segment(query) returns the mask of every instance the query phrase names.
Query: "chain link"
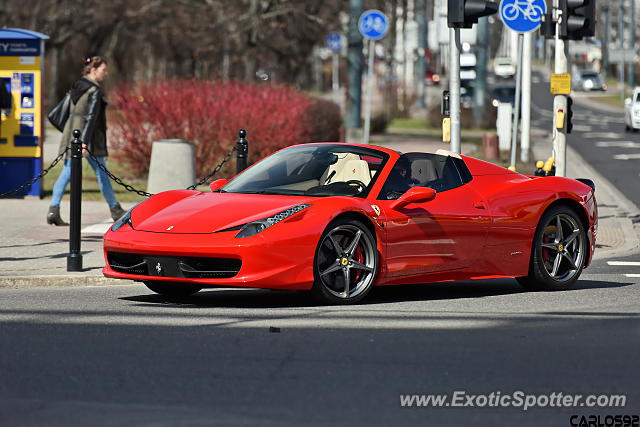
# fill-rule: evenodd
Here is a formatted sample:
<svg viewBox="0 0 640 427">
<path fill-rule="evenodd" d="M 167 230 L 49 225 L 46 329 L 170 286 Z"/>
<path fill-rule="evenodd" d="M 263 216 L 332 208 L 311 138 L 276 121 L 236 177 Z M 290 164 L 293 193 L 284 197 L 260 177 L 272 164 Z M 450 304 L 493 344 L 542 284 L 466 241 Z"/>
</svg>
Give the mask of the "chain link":
<svg viewBox="0 0 640 427">
<path fill-rule="evenodd" d="M 36 182 L 41 179 L 54 167 L 55 167 L 70 149 L 69 145 L 68 147 L 55 158 L 50 165 L 50 166 L 43 170 L 38 176 L 23 184 L 17 188 L 7 192 L 0 194 L 0 198 L 3 198 L 9 195 L 14 194 L 32 185 Z"/>
<path fill-rule="evenodd" d="M 47 168 L 42 171 L 38 176 L 23 184 L 17 188 L 7 192 L 0 194 L 0 198 L 19 192 L 25 188 L 29 187 L 42 178 L 53 168 L 54 168 L 71 148 L 71 146 L 67 146 L 65 150 L 58 155 Z M 97 166 L 104 172 L 117 184 L 125 188 L 127 191 L 132 192 L 144 197 L 150 197 L 154 194 L 139 190 L 126 183 L 109 171 L 91 152 L 88 148 L 85 148 L 90 157 L 94 160 Z M 231 160 L 233 153 L 237 150 L 235 145 L 227 154 L 226 154 L 221 162 L 215 167 L 211 173 L 192 186 L 186 188 L 190 190 L 194 190 L 199 186 L 204 184 L 212 177 L 221 170 L 224 165 Z"/>
<path fill-rule="evenodd" d="M 127 191 L 132 192 L 144 197 L 151 197 L 153 194 L 144 191 L 138 190 L 132 186 L 126 183 L 121 179 L 110 172 L 91 152 L 87 146 L 83 149 L 85 149 L 89 155 L 94 161 L 99 168 L 108 175 L 110 179 L 114 181 L 117 184 L 125 188 Z"/>
<path fill-rule="evenodd" d="M 220 171 L 224 164 L 228 162 L 231 158 L 233 153 L 237 150 L 235 144 L 230 151 L 225 155 L 223 159 L 213 170 L 210 174 L 203 178 L 197 183 L 191 186 L 186 188 L 190 190 L 195 190 L 199 186 L 204 184 L 213 176 Z"/>
<path fill-rule="evenodd" d="M 128 191 L 146 197 L 151 197 L 153 194 L 139 190 L 124 182 L 118 177 L 113 174 L 100 162 L 97 159 L 88 148 L 85 148 L 89 155 L 95 162 L 101 170 L 107 174 L 114 182 L 123 187 Z M 203 178 L 197 183 L 186 188 L 189 190 L 195 190 L 199 186 L 204 184 L 214 175 L 219 172 L 222 167 L 231 159 L 232 155 L 236 150 L 235 145 L 224 157 L 222 161 L 218 164 L 210 174 Z"/>
</svg>

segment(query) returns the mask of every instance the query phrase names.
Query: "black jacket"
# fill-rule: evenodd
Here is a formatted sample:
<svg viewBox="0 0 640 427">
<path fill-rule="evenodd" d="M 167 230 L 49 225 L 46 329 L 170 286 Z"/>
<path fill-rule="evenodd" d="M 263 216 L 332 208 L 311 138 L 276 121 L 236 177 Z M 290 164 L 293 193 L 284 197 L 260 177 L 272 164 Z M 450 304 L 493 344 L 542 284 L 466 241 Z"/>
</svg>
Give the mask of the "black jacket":
<svg viewBox="0 0 640 427">
<path fill-rule="evenodd" d="M 70 90 L 70 94 L 72 103 L 70 111 L 70 117 L 65 126 L 61 142 L 60 149 L 64 150 L 71 140 L 73 129 L 80 129 L 82 142 L 87 144 L 90 150 L 95 156 L 104 157 L 108 155 L 107 147 L 106 128 L 106 112 L 107 102 L 105 97 L 98 84 L 87 78 L 83 77 L 74 83 Z"/>
</svg>

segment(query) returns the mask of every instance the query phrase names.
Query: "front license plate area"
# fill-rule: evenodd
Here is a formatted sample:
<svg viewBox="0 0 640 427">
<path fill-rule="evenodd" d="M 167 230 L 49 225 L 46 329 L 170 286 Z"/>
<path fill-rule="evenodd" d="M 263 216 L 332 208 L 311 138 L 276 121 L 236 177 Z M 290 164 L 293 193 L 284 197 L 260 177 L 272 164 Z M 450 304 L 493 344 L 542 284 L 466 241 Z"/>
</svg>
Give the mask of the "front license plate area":
<svg viewBox="0 0 640 427">
<path fill-rule="evenodd" d="M 148 267 L 149 274 L 153 276 L 166 277 L 181 277 L 181 275 L 178 268 L 177 259 L 172 257 L 163 257 L 147 256 L 146 259 Z"/>
</svg>

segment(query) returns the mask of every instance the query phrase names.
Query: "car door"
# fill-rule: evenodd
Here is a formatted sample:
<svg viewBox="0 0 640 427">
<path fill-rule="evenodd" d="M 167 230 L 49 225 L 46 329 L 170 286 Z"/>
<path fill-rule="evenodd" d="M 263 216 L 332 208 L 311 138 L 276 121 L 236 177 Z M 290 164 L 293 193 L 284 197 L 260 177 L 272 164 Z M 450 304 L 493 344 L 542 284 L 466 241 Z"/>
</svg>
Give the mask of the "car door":
<svg viewBox="0 0 640 427">
<path fill-rule="evenodd" d="M 404 155 L 410 166 L 411 178 L 404 189 L 396 177 L 402 173 L 392 171 L 382 189 L 377 201 L 381 210 L 380 218 L 386 234 L 386 257 L 389 276 L 420 275 L 438 272 L 471 268 L 482 252 L 487 236 L 490 220 L 486 205 L 472 186 L 465 182 L 450 157 L 423 153 L 411 153 Z M 398 193 L 406 191 L 412 185 L 428 186 L 437 190 L 436 199 L 425 203 L 411 204 L 395 210 L 392 206 Z M 394 169 L 406 168 L 407 164 L 401 159 L 395 164 Z"/>
</svg>

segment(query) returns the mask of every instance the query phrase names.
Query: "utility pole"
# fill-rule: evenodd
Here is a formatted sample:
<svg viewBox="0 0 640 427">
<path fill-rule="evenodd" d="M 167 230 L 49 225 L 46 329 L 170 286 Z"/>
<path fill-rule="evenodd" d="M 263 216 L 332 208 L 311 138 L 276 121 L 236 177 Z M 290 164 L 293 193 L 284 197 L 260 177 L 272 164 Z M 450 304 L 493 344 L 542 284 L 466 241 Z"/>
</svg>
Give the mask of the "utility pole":
<svg viewBox="0 0 640 427">
<path fill-rule="evenodd" d="M 621 99 L 624 103 L 625 93 L 625 73 L 626 57 L 624 49 L 624 22 L 623 17 L 624 13 L 624 0 L 619 0 L 618 19 L 618 39 L 621 52 L 621 61 L 618 65 L 618 69 L 621 91 Z"/>
<path fill-rule="evenodd" d="M 416 106 L 420 109 L 426 108 L 425 77 L 427 68 L 426 59 L 427 37 L 426 1 L 427 0 L 415 0 L 415 15 L 417 23 L 418 37 L 418 44 L 417 48 L 418 52 L 418 57 L 416 63 L 416 71 L 417 93 Z"/>
<path fill-rule="evenodd" d="M 460 97 L 461 93 L 460 70 L 460 54 L 461 50 L 460 33 L 460 28 L 472 28 L 474 24 L 478 23 L 479 18 L 491 15 L 497 12 L 498 8 L 498 4 L 492 1 L 480 0 L 448 0 L 448 14 L 447 18 L 450 31 L 449 49 L 450 53 L 449 85 L 450 99 L 450 116 L 451 152 L 460 153 L 461 145 L 461 110 Z"/>
<path fill-rule="evenodd" d="M 522 57 L 522 124 L 521 147 L 520 160 L 525 163 L 529 161 L 531 120 L 531 88 L 532 82 L 531 77 L 532 63 L 532 52 L 533 34 L 530 32 L 524 34 Z"/>
<path fill-rule="evenodd" d="M 609 57 L 610 23 L 610 9 L 608 5 L 604 5 L 602 11 L 604 15 L 604 26 L 603 45 L 602 64 L 601 71 L 603 71 L 605 80 L 608 75 L 609 71 Z"/>
<path fill-rule="evenodd" d="M 512 139 L 510 154 L 510 166 L 514 168 L 516 167 L 516 161 L 517 146 L 521 100 L 523 57 L 524 33 L 518 33 L 518 47 L 517 45 L 518 53 L 517 73 L 516 82 L 515 107 L 513 120 Z"/>
<path fill-rule="evenodd" d="M 477 34 L 476 69 L 476 77 L 474 98 L 474 119 L 477 126 L 481 127 L 480 125 L 485 116 L 487 84 L 487 69 L 489 42 L 489 28 L 488 17 L 483 17 L 478 20 Z"/>
<path fill-rule="evenodd" d="M 460 52 L 461 48 L 460 37 L 460 28 L 450 28 L 450 56 L 449 79 L 450 103 L 451 134 L 450 151 L 457 153 L 461 153 L 461 104 L 460 59 Z"/>
<path fill-rule="evenodd" d="M 359 142 L 362 140 L 360 123 L 361 119 L 362 87 L 363 59 L 363 38 L 358 29 L 358 21 L 360 16 L 363 12 L 363 0 L 349 0 L 349 21 L 347 38 L 348 48 L 347 62 L 348 70 L 348 101 L 346 115 L 345 125 L 347 133 L 346 137 L 348 142 L 355 141 Z"/>
<path fill-rule="evenodd" d="M 559 112 L 566 113 L 568 104 L 566 95 L 555 95 L 554 100 L 554 104 L 553 155 L 556 165 L 556 176 L 566 177 L 566 158 L 567 136 L 566 132 L 567 128 L 565 119 L 559 128 L 557 119 Z M 565 74 L 569 72 L 568 61 L 568 48 L 569 40 L 566 41 L 560 37 L 562 20 L 568 18 L 563 16 L 559 8 L 559 4 L 560 0 L 554 0 L 554 11 L 556 23 L 555 50 L 554 74 Z"/>
<path fill-rule="evenodd" d="M 629 13 L 630 19 L 630 26 L 629 45 L 631 49 L 632 53 L 628 66 L 628 86 L 632 89 L 635 85 L 635 51 L 636 39 L 635 4 L 635 0 L 630 0 L 630 9 Z"/>
</svg>

